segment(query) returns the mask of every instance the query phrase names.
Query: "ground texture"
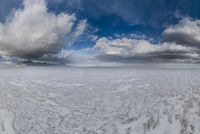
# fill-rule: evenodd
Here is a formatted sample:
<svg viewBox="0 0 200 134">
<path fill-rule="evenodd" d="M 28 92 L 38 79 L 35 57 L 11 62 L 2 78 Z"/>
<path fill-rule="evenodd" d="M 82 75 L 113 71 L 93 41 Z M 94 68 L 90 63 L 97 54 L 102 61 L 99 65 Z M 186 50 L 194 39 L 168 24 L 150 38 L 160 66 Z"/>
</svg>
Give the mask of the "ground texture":
<svg viewBox="0 0 200 134">
<path fill-rule="evenodd" d="M 162 69 L 156 68 L 152 69 L 114 68 L 78 68 L 56 67 L 24 67 L 20 68 L 0 68 L 0 134 L 199 134 L 200 130 L 200 69 Z"/>
</svg>

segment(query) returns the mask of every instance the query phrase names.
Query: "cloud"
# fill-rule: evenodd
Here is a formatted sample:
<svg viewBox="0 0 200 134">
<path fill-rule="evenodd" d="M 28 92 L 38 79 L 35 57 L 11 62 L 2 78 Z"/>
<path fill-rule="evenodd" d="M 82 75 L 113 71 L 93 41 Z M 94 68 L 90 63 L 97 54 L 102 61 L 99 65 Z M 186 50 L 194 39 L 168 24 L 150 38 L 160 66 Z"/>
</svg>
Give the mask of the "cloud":
<svg viewBox="0 0 200 134">
<path fill-rule="evenodd" d="M 72 44 L 85 32 L 88 25 L 86 20 L 78 21 L 74 14 L 69 14 L 65 13 L 55 14 L 49 11 L 45 0 L 23 0 L 23 9 L 14 10 L 12 14 L 9 16 L 7 21 L 0 23 L 0 56 L 19 57 L 23 61 L 28 61 L 30 60 L 34 62 L 56 63 L 63 64 L 70 63 L 75 61 L 80 63 L 84 61 L 84 63 L 95 63 L 94 62 L 102 63 L 102 61 L 123 62 L 172 62 L 170 61 L 179 62 L 200 62 L 200 20 L 197 20 L 189 18 L 184 18 L 177 24 L 166 28 L 162 34 L 162 42 L 156 44 L 152 43 L 153 41 L 144 35 L 132 34 L 128 37 L 125 33 L 123 36 L 115 34 L 115 39 L 113 38 L 92 36 L 88 37 L 96 43 L 93 49 L 90 49 L 94 54 L 83 53 L 83 51 L 64 50 L 66 46 L 66 41 L 68 45 Z M 129 22 L 129 20 L 133 20 L 132 24 L 142 24 L 137 15 L 131 14 L 129 12 L 132 8 L 134 3 L 130 1 L 125 1 L 122 5 L 120 1 L 110 2 L 106 2 L 103 4 L 98 5 L 99 2 L 94 2 L 90 0 L 79 1 L 75 2 L 80 6 L 80 11 L 88 9 L 90 13 L 96 10 L 94 13 L 97 17 L 105 14 L 116 15 L 120 16 Z M 141 20 L 149 20 L 151 15 L 144 17 L 143 12 L 138 16 L 143 16 Z M 64 1 L 60 0 L 53 3 L 63 3 Z M 87 1 L 86 4 L 82 2 Z M 141 10 L 142 8 L 137 7 Z M 146 10 L 144 14 L 146 15 Z"/>
<path fill-rule="evenodd" d="M 83 34 L 86 30 L 88 25 L 86 20 L 81 20 L 77 25 L 74 30 L 74 31 L 69 34 L 66 38 L 66 42 L 67 41 L 69 46 L 73 45 L 75 41 L 77 41 L 82 34 L 83 36 Z"/>
<path fill-rule="evenodd" d="M 176 25 L 168 27 L 166 30 L 165 29 L 162 35 L 163 36 L 162 39 L 163 42 L 172 42 L 186 46 L 191 46 L 195 47 L 200 48 L 200 20 L 194 20 L 190 18 L 184 18 Z"/>
<path fill-rule="evenodd" d="M 196 20 L 186 17 L 181 19 L 178 24 L 170 26 L 165 29 L 162 34 L 161 42 L 156 44 L 152 43 L 151 39 L 146 38 L 136 38 L 137 36 L 128 37 L 120 36 L 115 39 L 109 38 L 101 38 L 97 40 L 95 47 L 94 47 L 97 51 L 96 58 L 104 61 L 133 62 L 196 62 L 200 63 L 200 20 Z"/>
<path fill-rule="evenodd" d="M 72 32 L 76 19 L 75 15 L 71 15 L 69 14 L 63 13 L 56 15 L 52 12 L 48 12 L 47 6 L 45 0 L 24 0 L 23 3 L 24 6 L 23 9 L 18 9 L 10 16 L 8 21 L 4 23 L 0 23 L 0 51 L 1 55 L 13 56 L 26 58 L 30 58 L 41 57 L 45 54 L 57 53 L 65 46 L 64 41 L 66 36 Z M 77 29 L 75 30 L 76 32 L 75 37 L 79 36 L 83 30 L 86 22 L 84 21 L 79 24 Z"/>
<path fill-rule="evenodd" d="M 123 38 L 114 39 L 102 38 L 101 38 L 96 42 L 95 49 L 97 49 L 97 53 L 96 58 L 105 61 L 112 61 L 117 62 L 115 61 L 122 62 L 164 62 L 169 61 L 191 62 L 195 62 L 199 61 L 199 58 L 198 49 L 191 47 L 187 46 L 179 45 L 175 43 L 171 43 L 153 44 L 148 41 L 149 40 L 141 39 L 131 39 L 123 37 Z"/>
<path fill-rule="evenodd" d="M 74 35 L 74 37 L 77 38 L 81 35 L 82 35 L 82 34 L 85 30 L 87 26 L 87 21 L 85 20 L 84 20 L 80 21 L 81 22 L 77 25 Z"/>
<path fill-rule="evenodd" d="M 170 24 L 175 22 L 173 21 L 177 21 L 177 17 L 179 17 L 179 15 L 188 15 L 196 17 L 200 16 L 197 14 L 200 10 L 197 0 L 190 1 L 176 0 L 120 0 L 103 0 L 99 1 L 91 0 L 47 0 L 49 4 L 48 5 L 49 7 L 55 11 L 59 12 L 63 10 L 70 12 L 76 12 L 80 17 L 84 16 L 89 18 L 87 19 L 91 19 L 91 24 L 93 20 L 105 22 L 104 17 L 105 16 L 110 16 L 112 17 L 114 15 L 119 17 L 129 24 L 136 25 L 152 26 L 157 28 L 162 28 Z M 115 23 L 113 19 L 112 20 L 111 18 L 110 23 Z M 12 1 L 10 0 L 5 0 L 8 1 Z M 191 10 L 191 9 L 195 9 L 196 10 Z M 94 26 L 98 26 L 96 25 L 94 24 Z M 6 2 L 1 2 L 4 3 Z"/>
<path fill-rule="evenodd" d="M 97 20 L 102 18 L 106 13 L 107 17 L 109 14 L 110 16 L 115 15 L 121 18 L 126 22 L 132 25 L 139 25 L 148 26 L 159 27 L 159 28 L 167 25 L 176 20 L 176 18 L 175 14 L 177 10 L 184 11 L 186 10 L 184 6 L 182 5 L 190 5 L 187 3 L 195 3 L 193 2 L 185 2 L 176 0 L 172 1 L 151 0 L 122 0 L 124 1 L 118 0 L 103 0 L 99 1 L 89 0 L 82 0 L 79 8 L 85 14 L 93 18 L 94 19 L 96 18 Z"/>
</svg>

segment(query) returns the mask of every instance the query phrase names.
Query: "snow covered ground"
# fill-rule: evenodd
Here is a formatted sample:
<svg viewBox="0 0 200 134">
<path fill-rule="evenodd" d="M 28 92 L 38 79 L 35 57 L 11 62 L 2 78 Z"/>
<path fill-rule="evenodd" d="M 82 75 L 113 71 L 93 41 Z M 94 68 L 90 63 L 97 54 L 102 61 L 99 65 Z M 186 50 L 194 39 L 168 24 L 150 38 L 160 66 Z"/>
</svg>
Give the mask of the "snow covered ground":
<svg viewBox="0 0 200 134">
<path fill-rule="evenodd" d="M 200 130 L 200 69 L 177 69 L 173 68 L 169 69 L 153 68 L 149 69 L 141 68 L 79 68 L 57 67 L 28 67 L 14 68 L 0 68 L 0 134 L 199 134 Z"/>
</svg>

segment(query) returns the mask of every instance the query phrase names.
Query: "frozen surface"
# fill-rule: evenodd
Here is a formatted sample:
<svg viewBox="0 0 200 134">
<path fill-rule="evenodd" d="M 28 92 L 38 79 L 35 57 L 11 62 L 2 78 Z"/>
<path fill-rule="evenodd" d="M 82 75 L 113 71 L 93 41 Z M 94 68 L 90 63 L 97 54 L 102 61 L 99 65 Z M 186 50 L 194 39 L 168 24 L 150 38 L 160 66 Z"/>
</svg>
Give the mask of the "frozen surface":
<svg viewBox="0 0 200 134">
<path fill-rule="evenodd" d="M 106 68 L 84 68 L 50 67 L 25 67 L 21 68 L 0 68 L 0 134 L 199 134 L 200 130 L 200 69 L 156 69 Z"/>
</svg>

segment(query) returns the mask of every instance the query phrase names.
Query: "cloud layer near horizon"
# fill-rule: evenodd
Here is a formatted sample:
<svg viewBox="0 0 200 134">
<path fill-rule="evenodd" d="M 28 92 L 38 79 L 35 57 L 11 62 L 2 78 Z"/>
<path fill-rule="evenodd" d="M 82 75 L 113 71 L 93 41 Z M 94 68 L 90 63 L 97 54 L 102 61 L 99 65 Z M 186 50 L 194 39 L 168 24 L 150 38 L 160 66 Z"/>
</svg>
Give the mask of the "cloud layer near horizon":
<svg viewBox="0 0 200 134">
<path fill-rule="evenodd" d="M 37 58 L 42 56 L 45 54 L 49 54 L 58 53 L 61 49 L 65 47 L 64 41 L 67 35 L 71 33 L 76 20 L 75 15 L 71 15 L 69 14 L 63 13 L 56 15 L 52 12 L 48 12 L 47 6 L 45 0 L 24 0 L 23 3 L 24 7 L 15 11 L 10 17 L 8 21 L 4 23 L 0 23 L 0 51 L 1 55 L 13 56 L 25 58 Z M 75 38 L 80 35 L 84 31 L 85 21 L 82 21 L 73 32 L 74 37 L 70 38 Z"/>
<path fill-rule="evenodd" d="M 158 44 L 154 44 L 149 41 L 150 40 L 144 39 L 139 39 L 129 38 L 123 37 L 115 39 L 110 39 L 105 37 L 98 40 L 97 41 L 95 47 L 97 49 L 97 53 L 96 57 L 101 60 L 106 61 L 129 62 L 200 62 L 200 20 L 193 20 L 189 18 L 183 18 L 183 20 L 181 20 L 179 24 L 172 26 L 171 26 L 164 30 L 162 40 L 162 42 Z"/>
<path fill-rule="evenodd" d="M 10 16 L 8 20 L 4 23 L 0 23 L 0 56 L 16 57 L 29 60 L 43 62 L 59 62 L 64 64 L 72 60 L 83 62 L 82 60 L 92 61 L 121 62 L 125 63 L 144 62 L 200 62 L 200 20 L 196 20 L 189 18 L 183 18 L 178 24 L 167 27 L 162 34 L 161 42 L 156 44 L 152 43 L 147 37 L 141 39 L 139 35 L 132 34 L 135 36 L 118 36 L 117 38 L 101 37 L 94 41 L 96 45 L 92 48 L 88 48 L 94 54 L 77 54 L 82 51 L 79 51 L 71 53 L 71 50 L 62 50 L 66 47 L 66 43 L 71 44 L 70 42 L 74 42 L 85 30 L 87 26 L 87 20 L 82 20 L 77 23 L 75 15 L 73 14 L 62 13 L 57 15 L 52 12 L 48 12 L 47 3 L 43 0 L 24 0 L 22 9 L 15 10 Z M 74 57 L 81 59 L 81 60 L 74 59 Z"/>
<path fill-rule="evenodd" d="M 130 39 L 126 38 L 114 39 L 102 38 L 97 41 L 95 48 L 98 49 L 97 58 L 101 60 L 107 61 L 124 62 L 156 62 L 177 61 L 186 61 L 193 62 L 192 60 L 197 61 L 195 60 L 199 60 L 199 54 L 195 53 L 196 49 L 192 47 L 187 47 L 173 43 L 153 44 L 146 40 Z"/>
</svg>

